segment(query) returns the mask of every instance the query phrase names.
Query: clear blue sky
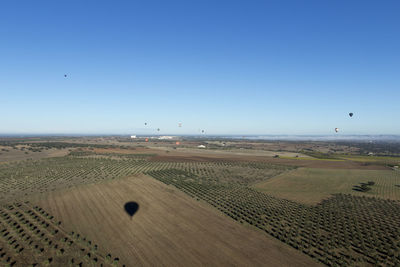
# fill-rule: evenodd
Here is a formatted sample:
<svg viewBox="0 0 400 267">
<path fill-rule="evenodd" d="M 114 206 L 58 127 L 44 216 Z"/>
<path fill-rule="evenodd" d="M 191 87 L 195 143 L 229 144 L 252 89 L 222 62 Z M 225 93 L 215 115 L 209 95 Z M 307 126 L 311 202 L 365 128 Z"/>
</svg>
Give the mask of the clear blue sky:
<svg viewBox="0 0 400 267">
<path fill-rule="evenodd" d="M 400 134 L 400 1 L 203 1 L 39 1 L 7 1 L 0 2 L 0 133 L 158 133 L 154 129 L 161 128 L 160 133 L 193 134 L 204 128 L 208 134 L 332 134 L 335 127 L 339 127 L 342 134 Z M 348 112 L 354 112 L 354 118 L 349 118 Z"/>
</svg>

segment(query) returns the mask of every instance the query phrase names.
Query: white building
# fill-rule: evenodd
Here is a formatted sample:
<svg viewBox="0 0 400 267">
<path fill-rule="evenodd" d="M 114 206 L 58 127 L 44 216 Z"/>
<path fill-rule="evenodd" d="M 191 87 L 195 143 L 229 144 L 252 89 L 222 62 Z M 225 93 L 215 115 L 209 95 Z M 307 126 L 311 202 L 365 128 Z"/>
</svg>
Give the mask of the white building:
<svg viewBox="0 0 400 267">
<path fill-rule="evenodd" d="M 199 145 L 196 147 L 200 148 L 204 148 L 203 149 L 207 147 L 203 145 Z"/>
<path fill-rule="evenodd" d="M 158 139 L 163 140 L 171 140 L 176 138 L 173 136 L 161 136 L 159 137 L 158 138 Z"/>
<path fill-rule="evenodd" d="M 131 135 L 130 139 L 131 138 L 132 139 L 136 139 L 137 138 L 136 135 Z"/>
</svg>

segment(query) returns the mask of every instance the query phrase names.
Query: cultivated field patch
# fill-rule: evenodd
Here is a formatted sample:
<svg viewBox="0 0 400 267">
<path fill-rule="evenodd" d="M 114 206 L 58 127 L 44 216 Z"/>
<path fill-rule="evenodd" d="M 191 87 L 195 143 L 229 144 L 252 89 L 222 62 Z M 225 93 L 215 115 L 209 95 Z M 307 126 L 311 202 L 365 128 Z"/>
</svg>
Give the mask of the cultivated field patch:
<svg viewBox="0 0 400 267">
<path fill-rule="evenodd" d="M 8 162 L 24 160 L 31 159 L 35 160 L 43 158 L 57 157 L 61 157 L 66 155 L 69 153 L 68 149 L 43 149 L 33 148 L 29 146 L 20 146 L 22 145 L 14 146 L 0 146 L 0 165 Z"/>
<path fill-rule="evenodd" d="M 322 264 L 340 266 L 374 264 L 395 265 L 400 263 L 399 201 L 398 190 L 400 189 L 399 172 L 380 166 L 351 161 L 311 160 L 256 157 L 243 157 L 171 156 L 155 156 L 150 150 L 137 153 L 126 153 L 127 149 L 108 150 L 101 145 L 97 151 L 90 148 L 80 149 L 78 143 L 68 156 L 36 160 L 30 160 L 0 164 L 0 200 L 5 206 L 29 200 L 42 209 L 62 220 L 67 233 L 81 233 L 113 255 L 120 255 L 122 262 L 130 264 L 153 265 L 166 259 L 173 265 L 208 265 L 215 262 L 233 265 L 264 264 L 268 261 L 272 265 L 300 265 L 314 259 Z M 46 143 L 49 149 L 65 147 L 62 143 Z M 297 169 L 289 164 L 292 162 L 310 167 Z M 7 264 L 12 263 L 12 257 L 8 255 Z M 289 257 L 284 257 L 276 251 L 284 252 Z M 247 226 L 243 228 L 233 220 Z M 248 237 L 259 242 L 251 243 Z M 227 215 L 221 217 L 217 210 Z M 124 212 L 130 210 L 132 217 Z M 56 258 L 51 257 L 51 261 L 58 262 Z M 271 244 L 271 236 L 276 238 Z M 142 174 L 148 174 L 156 180 Z"/>
<path fill-rule="evenodd" d="M 94 155 L 83 152 L 76 152 L 73 156 L 45 159 L 35 161 L 31 160 L 0 165 L 0 202 L 5 202 L 28 197 L 31 195 L 49 192 L 84 184 L 97 183 L 128 176 L 129 175 L 143 173 L 151 170 L 170 169 L 178 169 L 189 170 L 196 174 L 200 174 L 215 182 L 224 181 L 246 184 L 258 182 L 267 179 L 285 171 L 291 167 L 261 163 L 244 163 L 236 164 L 229 162 L 221 162 L 215 163 L 207 162 L 203 163 L 183 162 L 152 162 L 147 160 L 150 154 L 131 154 L 122 156 L 117 154 L 98 154 Z"/>
<path fill-rule="evenodd" d="M 379 197 L 385 199 L 400 200 L 400 172 L 391 170 L 368 170 L 346 169 L 326 169 L 304 168 L 300 168 L 284 173 L 262 182 L 255 185 L 254 188 L 270 195 L 303 203 L 310 204 L 315 204 L 319 202 L 323 199 L 329 198 L 333 194 L 341 193 L 350 194 L 357 196 L 364 196 Z M 366 183 L 371 180 L 376 184 L 367 192 L 360 192 L 352 189 L 354 186 L 362 183 Z"/>
<path fill-rule="evenodd" d="M 0 206 L 0 262 L 5 266 L 108 266 L 122 266 L 119 258 L 115 257 L 101 249 L 99 245 L 75 231 L 66 231 L 62 222 L 58 220 L 41 207 L 36 205 L 32 205 L 28 202 L 9 204 L 5 206 Z"/>
<path fill-rule="evenodd" d="M 82 186 L 61 192 L 52 192 L 33 201 L 61 219 L 70 230 L 75 229 L 100 245 L 113 254 L 118 254 L 121 260 L 129 266 L 152 266 L 162 264 L 168 266 L 194 266 L 207 265 L 218 266 L 222 265 L 241 266 L 294 266 L 317 265 L 311 259 L 277 240 L 257 231 L 241 226 L 204 203 L 196 201 L 185 194 L 150 177 L 142 175 L 115 180 L 104 184 Z M 124 210 L 125 203 L 133 201 L 138 204 L 138 211 L 131 217 Z"/>
<path fill-rule="evenodd" d="M 395 266 L 400 264 L 400 202 L 369 197 L 360 197 L 349 194 L 337 194 L 315 206 L 302 204 L 292 201 L 274 197 L 244 185 L 223 183 L 209 183 L 200 176 L 180 170 L 169 169 L 147 172 L 153 177 L 168 185 L 173 185 L 195 199 L 205 201 L 236 221 L 256 227 L 309 256 L 328 266 L 357 266 L 374 265 Z"/>
</svg>

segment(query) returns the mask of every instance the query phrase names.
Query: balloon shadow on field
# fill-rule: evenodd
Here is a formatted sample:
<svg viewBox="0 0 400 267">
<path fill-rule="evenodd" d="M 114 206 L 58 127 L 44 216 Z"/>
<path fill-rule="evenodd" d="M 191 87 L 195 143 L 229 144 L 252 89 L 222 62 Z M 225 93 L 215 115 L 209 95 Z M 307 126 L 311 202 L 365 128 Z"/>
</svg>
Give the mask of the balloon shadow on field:
<svg viewBox="0 0 400 267">
<path fill-rule="evenodd" d="M 124 208 L 125 211 L 130 217 L 132 220 L 133 215 L 137 212 L 139 208 L 139 204 L 136 202 L 130 201 L 132 202 L 129 202 L 125 203 Z"/>
</svg>

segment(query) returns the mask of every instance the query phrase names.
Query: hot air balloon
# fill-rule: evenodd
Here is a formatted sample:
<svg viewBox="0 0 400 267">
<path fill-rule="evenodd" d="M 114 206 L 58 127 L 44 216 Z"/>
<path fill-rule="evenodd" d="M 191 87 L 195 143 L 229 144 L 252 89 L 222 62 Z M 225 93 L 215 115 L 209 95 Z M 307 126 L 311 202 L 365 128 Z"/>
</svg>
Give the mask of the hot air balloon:
<svg viewBox="0 0 400 267">
<path fill-rule="evenodd" d="M 349 113 L 349 116 L 352 117 L 353 115 L 353 113 Z"/>
<path fill-rule="evenodd" d="M 335 128 L 335 131 L 336 133 L 339 132 L 339 128 Z"/>
<path fill-rule="evenodd" d="M 64 77 L 67 77 L 66 73 L 65 75 L 64 73 Z"/>
<path fill-rule="evenodd" d="M 148 142 L 150 140 L 147 138 L 146 137 L 145 142 Z"/>
<path fill-rule="evenodd" d="M 160 131 L 160 128 L 158 128 L 157 131 Z"/>
<path fill-rule="evenodd" d="M 203 130 L 200 132 L 204 133 L 206 131 Z"/>
<path fill-rule="evenodd" d="M 147 125 L 147 122 L 145 122 L 144 125 Z"/>
<path fill-rule="evenodd" d="M 182 123 L 178 123 L 178 126 L 181 127 L 182 127 Z"/>
</svg>

